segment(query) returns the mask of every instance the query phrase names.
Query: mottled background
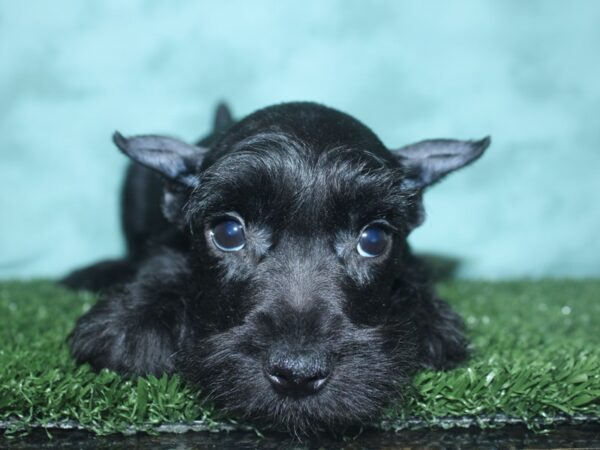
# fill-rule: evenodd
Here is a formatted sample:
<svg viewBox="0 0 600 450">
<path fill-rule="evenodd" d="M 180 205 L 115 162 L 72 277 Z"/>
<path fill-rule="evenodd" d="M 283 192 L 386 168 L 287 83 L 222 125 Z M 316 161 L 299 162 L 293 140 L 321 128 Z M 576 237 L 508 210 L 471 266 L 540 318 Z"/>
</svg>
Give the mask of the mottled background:
<svg viewBox="0 0 600 450">
<path fill-rule="evenodd" d="M 475 165 L 433 188 L 427 196 L 428 222 L 411 237 L 418 250 L 460 258 L 462 277 L 600 276 L 600 1 L 494 1 L 226 1 L 0 1 L 0 277 L 56 276 L 75 266 L 120 253 L 124 247 L 119 231 L 117 195 L 125 161 L 108 139 L 116 127 L 126 133 L 162 132 L 193 140 L 208 130 L 214 103 L 226 98 L 239 116 L 269 104 L 289 100 L 316 100 L 349 112 L 373 128 L 390 147 L 429 137 L 478 138 L 491 133 L 494 143 L 488 154 Z"/>
</svg>

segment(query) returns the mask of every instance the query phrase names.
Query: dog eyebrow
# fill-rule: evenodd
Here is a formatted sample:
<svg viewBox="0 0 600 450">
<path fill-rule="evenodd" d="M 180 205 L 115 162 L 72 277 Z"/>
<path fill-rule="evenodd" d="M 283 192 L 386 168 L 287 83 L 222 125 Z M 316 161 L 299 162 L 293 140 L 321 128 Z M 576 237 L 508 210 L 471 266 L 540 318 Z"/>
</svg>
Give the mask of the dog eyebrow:
<svg viewBox="0 0 600 450">
<path fill-rule="evenodd" d="M 301 211 L 301 204 L 295 202 L 302 200 L 304 192 L 313 190 L 319 194 L 303 198 L 313 198 L 312 209 L 318 208 L 327 198 L 355 204 L 376 218 L 381 218 L 383 209 L 389 213 L 402 207 L 407 201 L 407 192 L 402 189 L 403 170 L 390 164 L 371 151 L 343 145 L 320 150 L 312 148 L 294 136 L 279 132 L 263 132 L 249 136 L 236 143 L 227 154 L 217 160 L 200 175 L 201 180 L 186 208 L 187 219 L 205 215 L 208 211 L 225 207 L 226 202 L 236 198 L 247 198 L 248 193 L 260 193 L 261 201 L 269 202 L 288 196 L 292 209 L 287 209 L 288 216 L 293 216 Z M 377 215 L 368 212 L 377 210 Z M 395 211 L 394 216 L 403 215 Z"/>
</svg>

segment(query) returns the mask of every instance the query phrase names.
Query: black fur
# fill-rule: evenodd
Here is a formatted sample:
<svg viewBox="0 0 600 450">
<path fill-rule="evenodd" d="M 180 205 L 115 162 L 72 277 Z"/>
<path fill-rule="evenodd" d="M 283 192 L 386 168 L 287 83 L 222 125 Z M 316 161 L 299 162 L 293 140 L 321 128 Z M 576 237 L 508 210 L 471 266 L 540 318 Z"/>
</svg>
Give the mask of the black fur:
<svg viewBox="0 0 600 450">
<path fill-rule="evenodd" d="M 115 133 L 115 143 L 137 163 L 129 168 L 123 194 L 123 216 L 129 256 L 122 260 L 104 262 L 73 273 L 63 281 L 69 286 L 103 291 L 99 302 L 79 320 L 69 339 L 74 359 L 98 369 L 107 367 L 129 375 L 179 372 L 223 408 L 257 421 L 300 431 L 372 420 L 387 402 L 402 394 L 412 373 L 423 367 L 450 369 L 468 357 L 461 318 L 437 295 L 419 261 L 411 253 L 405 238 L 423 220 L 421 196 L 427 186 L 479 157 L 490 141 L 428 141 L 389 151 L 367 127 L 346 114 L 312 103 L 289 103 L 263 109 L 234 124 L 226 107 L 219 106 L 214 133 L 194 146 L 161 136 L 124 137 Z M 243 220 L 247 245 L 238 252 L 221 252 L 210 239 L 210 228 L 231 213 Z M 382 255 L 366 259 L 357 252 L 357 241 L 363 227 L 373 221 L 386 221 L 393 242 Z M 304 391 L 280 391 L 277 376 L 302 377 Z"/>
</svg>

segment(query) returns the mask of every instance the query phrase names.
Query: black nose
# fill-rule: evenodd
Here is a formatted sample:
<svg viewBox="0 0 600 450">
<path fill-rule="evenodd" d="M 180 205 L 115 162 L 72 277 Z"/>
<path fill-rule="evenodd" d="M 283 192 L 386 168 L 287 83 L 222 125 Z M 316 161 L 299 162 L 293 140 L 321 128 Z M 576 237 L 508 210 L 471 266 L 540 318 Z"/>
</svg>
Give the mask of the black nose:
<svg viewBox="0 0 600 450">
<path fill-rule="evenodd" d="M 286 353 L 273 353 L 268 358 L 265 365 L 265 372 L 267 378 L 277 391 L 283 394 L 293 396 L 304 396 L 314 394 L 323 388 L 330 374 L 330 367 L 325 358 L 318 354 Z"/>
</svg>

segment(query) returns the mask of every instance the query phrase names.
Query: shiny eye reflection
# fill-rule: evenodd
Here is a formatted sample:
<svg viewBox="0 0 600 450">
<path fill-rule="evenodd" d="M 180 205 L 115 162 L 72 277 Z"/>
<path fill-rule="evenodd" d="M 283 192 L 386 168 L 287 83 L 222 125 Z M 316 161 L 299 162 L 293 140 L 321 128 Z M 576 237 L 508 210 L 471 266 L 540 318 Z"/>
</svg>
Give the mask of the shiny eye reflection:
<svg viewBox="0 0 600 450">
<path fill-rule="evenodd" d="M 360 255 L 364 257 L 375 257 L 380 255 L 387 249 L 390 239 L 390 235 L 382 226 L 372 225 L 367 227 L 361 232 L 357 246 L 357 250 Z"/>
<path fill-rule="evenodd" d="M 241 250 L 245 246 L 246 240 L 243 226 L 241 222 L 232 218 L 228 218 L 216 224 L 210 231 L 210 235 L 215 246 L 221 250 L 227 252 L 233 252 Z"/>
</svg>

